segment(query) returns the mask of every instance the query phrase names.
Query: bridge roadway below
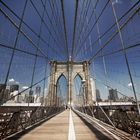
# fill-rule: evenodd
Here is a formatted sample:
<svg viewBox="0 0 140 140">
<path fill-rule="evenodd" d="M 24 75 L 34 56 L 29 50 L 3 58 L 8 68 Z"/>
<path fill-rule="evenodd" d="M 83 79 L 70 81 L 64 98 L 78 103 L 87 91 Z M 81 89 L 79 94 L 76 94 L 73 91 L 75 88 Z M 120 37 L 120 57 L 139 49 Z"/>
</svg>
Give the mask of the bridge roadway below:
<svg viewBox="0 0 140 140">
<path fill-rule="evenodd" d="M 110 133 L 108 133 L 108 130 L 104 129 L 98 125 L 96 124 L 92 125 L 92 126 L 82 118 L 74 112 L 71 110 L 68 109 L 66 110 L 52 118 L 38 126 L 32 129 L 31 129 L 25 133 L 21 133 L 8 138 L 8 140 L 49 140 L 113 140 L 117 139 L 118 140 L 122 140 L 122 139 Z"/>
</svg>

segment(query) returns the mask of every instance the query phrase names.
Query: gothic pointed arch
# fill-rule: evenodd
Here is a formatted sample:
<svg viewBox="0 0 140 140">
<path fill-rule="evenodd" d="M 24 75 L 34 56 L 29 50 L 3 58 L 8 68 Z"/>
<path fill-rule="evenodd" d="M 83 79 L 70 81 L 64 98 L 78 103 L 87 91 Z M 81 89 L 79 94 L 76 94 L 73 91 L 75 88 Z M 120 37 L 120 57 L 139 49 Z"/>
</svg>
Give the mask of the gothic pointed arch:
<svg viewBox="0 0 140 140">
<path fill-rule="evenodd" d="M 56 82 L 56 86 L 58 82 L 61 77 L 64 77 L 66 80 L 67 82 L 67 80 L 66 76 L 62 73 L 57 77 Z"/>
<path fill-rule="evenodd" d="M 84 78 L 80 73 L 75 73 L 73 77 L 73 81 L 78 75 L 82 81 Z"/>
</svg>

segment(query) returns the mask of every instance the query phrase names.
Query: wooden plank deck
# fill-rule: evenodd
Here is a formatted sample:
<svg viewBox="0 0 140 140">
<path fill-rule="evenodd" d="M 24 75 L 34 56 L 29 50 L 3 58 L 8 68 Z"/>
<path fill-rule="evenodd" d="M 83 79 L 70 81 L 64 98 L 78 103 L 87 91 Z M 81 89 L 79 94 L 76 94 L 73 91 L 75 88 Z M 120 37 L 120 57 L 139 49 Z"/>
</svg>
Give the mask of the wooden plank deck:
<svg viewBox="0 0 140 140">
<path fill-rule="evenodd" d="M 69 121 L 68 122 L 69 118 L 69 111 L 65 111 L 63 112 L 47 121 L 47 122 L 44 123 L 40 126 L 34 129 L 27 134 L 21 137 L 19 140 L 67 140 L 68 136 L 68 131 L 69 123 L 68 125 Z"/>
<path fill-rule="evenodd" d="M 98 130 L 97 130 L 94 128 L 93 130 L 78 116 L 73 112 L 71 110 L 71 116 L 70 114 L 70 110 L 65 110 L 65 111 L 57 115 L 49 120 L 45 122 L 39 126 L 24 134 L 19 137 L 13 136 L 15 137 L 10 139 L 13 140 L 51 140 L 112 140 L 112 138 L 110 138 L 103 134 Z M 70 136 L 71 134 L 75 136 Z M 74 127 L 71 127 L 72 126 Z M 74 130 L 71 130 L 72 129 Z"/>
</svg>

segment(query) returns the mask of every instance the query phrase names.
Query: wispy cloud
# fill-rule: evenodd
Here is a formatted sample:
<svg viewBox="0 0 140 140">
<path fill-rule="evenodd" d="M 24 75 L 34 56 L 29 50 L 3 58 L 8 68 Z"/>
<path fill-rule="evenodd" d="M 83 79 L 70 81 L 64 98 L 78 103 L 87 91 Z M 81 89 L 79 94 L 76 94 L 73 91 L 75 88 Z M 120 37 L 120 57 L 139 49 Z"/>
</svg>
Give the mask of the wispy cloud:
<svg viewBox="0 0 140 140">
<path fill-rule="evenodd" d="M 8 82 L 14 82 L 16 81 L 12 78 L 8 80 L 10 81 Z"/>
<path fill-rule="evenodd" d="M 26 89 L 30 87 L 27 86 L 23 86 L 22 89 Z"/>
<path fill-rule="evenodd" d="M 17 81 L 13 78 L 12 78 L 8 80 L 9 84 L 18 84 L 19 86 L 19 82 Z"/>
<path fill-rule="evenodd" d="M 128 87 L 132 87 L 132 83 L 130 83 L 132 82 L 128 83 Z"/>
</svg>

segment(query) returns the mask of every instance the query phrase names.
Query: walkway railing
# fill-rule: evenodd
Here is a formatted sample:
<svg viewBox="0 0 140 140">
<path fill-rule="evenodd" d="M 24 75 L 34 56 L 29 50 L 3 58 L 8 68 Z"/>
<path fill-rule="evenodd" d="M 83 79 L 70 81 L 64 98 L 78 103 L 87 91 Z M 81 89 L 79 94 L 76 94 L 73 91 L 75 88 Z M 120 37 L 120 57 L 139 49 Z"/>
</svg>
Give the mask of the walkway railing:
<svg viewBox="0 0 140 140">
<path fill-rule="evenodd" d="M 115 109 L 113 110 L 109 110 L 108 108 L 106 109 L 101 107 L 89 106 L 83 106 L 79 107 L 75 107 L 75 109 L 94 118 L 95 118 L 107 124 L 112 125 L 112 123 L 115 130 L 117 128 L 122 130 L 137 137 L 140 137 L 140 117 L 136 112 L 131 110 L 131 111 L 120 108 L 116 108 L 116 111 Z"/>
<path fill-rule="evenodd" d="M 56 107 L 52 106 L 46 107 L 24 107 L 26 106 L 22 107 L 2 106 L 0 108 L 0 139 L 6 138 L 7 137 L 18 132 L 24 131 L 25 130 L 39 123 L 48 119 L 61 112 L 65 108 L 61 107 Z"/>
</svg>

